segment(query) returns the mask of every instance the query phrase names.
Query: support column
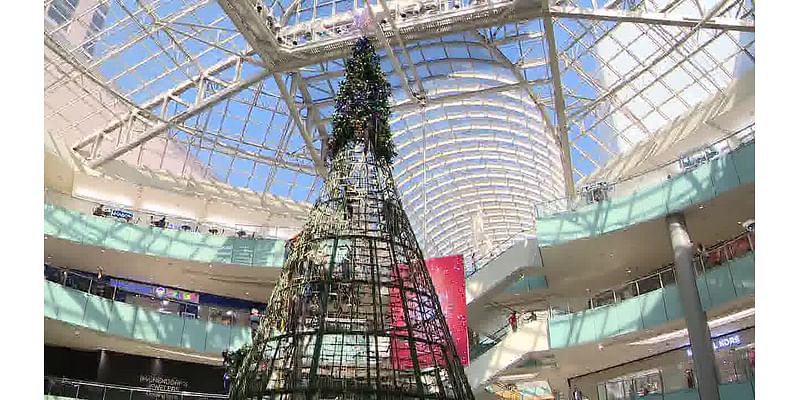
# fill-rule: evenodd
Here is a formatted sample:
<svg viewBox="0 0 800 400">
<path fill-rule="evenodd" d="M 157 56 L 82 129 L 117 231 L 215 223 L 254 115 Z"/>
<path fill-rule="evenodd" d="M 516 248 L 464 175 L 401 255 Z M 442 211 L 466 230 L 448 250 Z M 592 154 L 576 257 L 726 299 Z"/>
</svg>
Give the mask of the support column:
<svg viewBox="0 0 800 400">
<path fill-rule="evenodd" d="M 693 262 L 693 250 L 683 214 L 673 214 L 666 217 L 674 255 L 675 277 L 680 296 L 689 335 L 695 372 L 697 378 L 700 400 L 719 400 L 718 385 L 719 381 L 716 370 L 714 352 L 712 345 L 705 312 L 702 307 L 696 283 L 696 278 Z"/>
</svg>

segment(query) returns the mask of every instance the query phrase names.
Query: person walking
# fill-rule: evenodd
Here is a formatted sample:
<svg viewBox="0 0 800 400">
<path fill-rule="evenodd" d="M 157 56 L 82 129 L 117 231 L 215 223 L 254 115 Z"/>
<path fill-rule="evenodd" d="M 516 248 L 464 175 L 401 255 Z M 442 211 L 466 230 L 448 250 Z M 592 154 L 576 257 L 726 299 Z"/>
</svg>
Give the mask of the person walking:
<svg viewBox="0 0 800 400">
<path fill-rule="evenodd" d="M 516 311 L 512 311 L 508 318 L 509 325 L 511 326 L 513 332 L 517 332 L 518 326 L 518 321 L 516 313 Z"/>
</svg>

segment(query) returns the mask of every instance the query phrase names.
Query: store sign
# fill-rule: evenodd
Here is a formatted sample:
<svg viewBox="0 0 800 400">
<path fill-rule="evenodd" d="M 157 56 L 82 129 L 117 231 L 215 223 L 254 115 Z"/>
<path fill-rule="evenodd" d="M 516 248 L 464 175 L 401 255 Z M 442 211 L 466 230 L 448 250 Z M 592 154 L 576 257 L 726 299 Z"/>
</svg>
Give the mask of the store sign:
<svg viewBox="0 0 800 400">
<path fill-rule="evenodd" d="M 154 286 L 150 285 L 115 279 L 111 279 L 111 285 L 128 292 L 139 293 L 158 298 L 169 299 L 186 302 L 195 303 L 195 304 L 199 303 L 199 294 L 197 293 L 174 289 Z"/>
<path fill-rule="evenodd" d="M 739 334 L 730 335 L 717 338 L 712 340 L 712 346 L 715 352 L 717 351 L 735 347 L 742 344 L 741 338 Z M 687 353 L 690 357 L 692 354 L 691 348 L 687 349 Z"/>
<path fill-rule="evenodd" d="M 139 379 L 140 385 L 152 390 L 177 392 L 189 390 L 189 382 L 185 380 L 176 378 L 149 374 L 140 374 Z"/>
</svg>

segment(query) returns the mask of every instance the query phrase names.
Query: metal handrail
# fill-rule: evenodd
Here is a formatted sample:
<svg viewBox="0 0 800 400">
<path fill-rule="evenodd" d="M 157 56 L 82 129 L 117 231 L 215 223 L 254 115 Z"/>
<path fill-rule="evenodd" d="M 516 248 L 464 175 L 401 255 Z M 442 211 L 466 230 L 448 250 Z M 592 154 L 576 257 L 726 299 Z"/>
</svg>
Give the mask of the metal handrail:
<svg viewBox="0 0 800 400">
<path fill-rule="evenodd" d="M 45 376 L 44 380 L 47 387 L 44 394 L 55 395 L 63 396 L 72 394 L 59 392 L 53 394 L 53 389 L 56 384 L 62 384 L 66 386 L 74 386 L 75 390 L 74 398 L 79 398 L 81 387 L 89 387 L 102 389 L 104 398 L 108 389 L 119 391 L 126 391 L 131 393 L 130 398 L 135 393 L 144 393 L 148 395 L 160 395 L 164 398 L 173 399 L 193 399 L 197 400 L 208 399 L 229 399 L 228 395 L 220 394 L 190 392 L 184 391 L 172 391 L 137 387 L 77 380 Z"/>
</svg>

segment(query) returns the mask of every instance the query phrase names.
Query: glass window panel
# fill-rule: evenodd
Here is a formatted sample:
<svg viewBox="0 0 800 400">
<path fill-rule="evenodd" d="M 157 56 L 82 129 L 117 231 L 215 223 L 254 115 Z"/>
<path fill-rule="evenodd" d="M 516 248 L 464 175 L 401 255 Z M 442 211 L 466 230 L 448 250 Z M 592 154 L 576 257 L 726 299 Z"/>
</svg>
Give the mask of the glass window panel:
<svg viewBox="0 0 800 400">
<path fill-rule="evenodd" d="M 635 283 L 630 283 L 620 288 L 615 291 L 617 296 L 617 301 L 622 301 L 634 297 L 638 295 Z"/>
<path fill-rule="evenodd" d="M 78 0 L 54 0 L 49 7 L 47 14 L 56 24 L 60 25 L 72 19 L 76 6 L 77 8 Z"/>
<path fill-rule="evenodd" d="M 660 274 L 655 275 L 651 276 L 638 281 L 638 288 L 639 294 L 647 293 L 661 288 L 661 283 Z"/>
<path fill-rule="evenodd" d="M 608 291 L 598 295 L 593 299 L 593 303 L 594 307 L 599 307 L 614 303 L 615 301 L 614 295 L 613 291 Z"/>
<path fill-rule="evenodd" d="M 673 268 L 668 270 L 661 273 L 661 279 L 663 286 L 667 286 L 673 284 L 674 284 L 675 280 Z"/>
</svg>

